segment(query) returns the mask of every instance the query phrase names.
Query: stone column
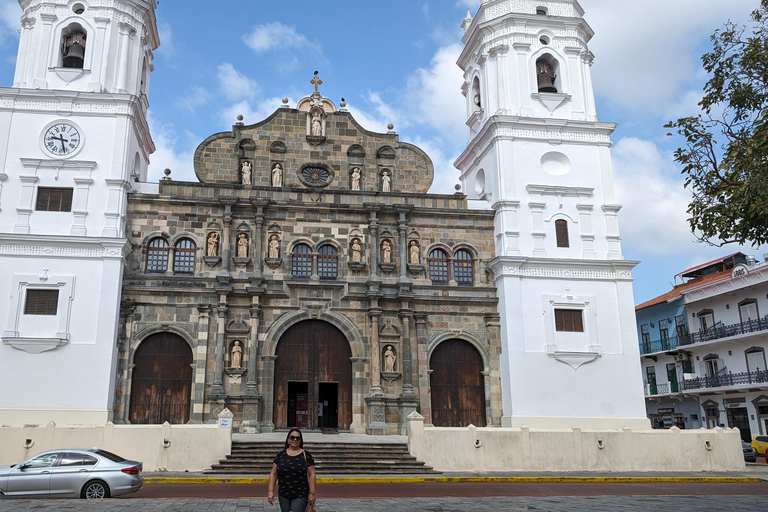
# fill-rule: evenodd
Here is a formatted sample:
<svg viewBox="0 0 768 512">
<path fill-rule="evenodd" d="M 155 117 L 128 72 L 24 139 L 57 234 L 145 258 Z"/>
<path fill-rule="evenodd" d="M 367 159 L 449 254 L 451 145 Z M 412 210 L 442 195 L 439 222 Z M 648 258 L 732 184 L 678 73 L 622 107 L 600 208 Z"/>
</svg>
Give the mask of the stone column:
<svg viewBox="0 0 768 512">
<path fill-rule="evenodd" d="M 261 373 L 262 377 L 262 390 L 264 391 L 263 398 L 264 405 L 263 412 L 263 419 L 260 424 L 260 428 L 261 432 L 273 432 L 276 426 L 272 420 L 274 416 L 274 381 L 275 363 L 277 356 L 273 355 L 261 355 L 262 369 Z"/>
<path fill-rule="evenodd" d="M 408 226 L 408 212 L 409 210 L 398 208 L 399 218 L 398 230 L 399 238 L 399 249 L 400 271 L 400 276 L 398 282 L 409 282 L 407 273 L 408 253 L 408 238 L 407 234 Z"/>
<path fill-rule="evenodd" d="M 370 340 L 371 340 L 369 350 L 371 361 L 371 383 L 370 396 L 382 396 L 383 394 L 381 387 L 381 351 L 379 345 L 379 319 L 381 311 L 377 309 L 369 312 L 372 322 L 372 330 Z"/>
<path fill-rule="evenodd" d="M 220 275 L 229 275 L 231 266 L 231 245 L 232 206 L 236 203 L 236 198 L 232 197 L 221 197 L 220 202 L 224 208 L 223 219 L 223 233 L 220 241 L 221 245 L 220 252 L 222 260 L 222 266 Z"/>
<path fill-rule="evenodd" d="M 258 375 L 257 369 L 258 359 L 258 336 L 260 323 L 259 318 L 261 307 L 258 302 L 259 298 L 254 295 L 250 309 L 251 333 L 248 349 L 248 353 L 246 394 L 251 395 L 258 395 L 257 377 Z"/>
<path fill-rule="evenodd" d="M 427 418 L 427 423 L 431 424 L 430 380 L 429 372 L 428 349 L 428 315 L 425 313 L 415 313 L 415 317 L 419 374 L 419 399 L 421 406 L 421 414 Z"/>
<path fill-rule="evenodd" d="M 197 349 L 195 350 L 193 366 L 192 419 L 193 423 L 204 423 L 205 386 L 205 382 L 208 350 L 208 340 L 210 320 L 211 306 L 207 304 L 200 304 L 198 308 Z"/>
<path fill-rule="evenodd" d="M 224 362 L 225 342 L 225 332 L 227 313 L 228 309 L 224 301 L 226 297 L 222 295 L 221 301 L 217 309 L 218 319 L 217 325 L 216 352 L 214 372 L 214 380 L 211 394 L 221 396 L 225 395 L 225 391 L 223 385 Z"/>
<path fill-rule="evenodd" d="M 264 209 L 268 202 L 269 201 L 258 199 L 252 199 L 251 202 L 255 210 L 254 216 L 255 228 L 253 238 L 253 251 L 254 273 L 256 277 L 262 277 L 263 267 L 263 257 L 262 250 L 264 243 Z"/>
<path fill-rule="evenodd" d="M 380 208 L 378 205 L 365 204 L 365 206 L 369 213 L 370 248 L 370 268 L 371 276 L 369 280 L 378 280 L 379 227 L 377 215 Z"/>
<path fill-rule="evenodd" d="M 117 73 L 115 86 L 112 88 L 117 92 L 122 93 L 126 92 L 128 69 L 131 51 L 131 42 L 132 36 L 137 32 L 129 24 L 122 23 L 118 23 L 119 35 L 119 56 Z"/>
<path fill-rule="evenodd" d="M 401 320 L 402 340 L 402 349 L 401 358 L 403 373 L 403 396 L 415 397 L 412 381 L 412 370 L 411 335 L 410 324 L 412 313 L 410 309 L 401 308 L 399 315 Z"/>
</svg>

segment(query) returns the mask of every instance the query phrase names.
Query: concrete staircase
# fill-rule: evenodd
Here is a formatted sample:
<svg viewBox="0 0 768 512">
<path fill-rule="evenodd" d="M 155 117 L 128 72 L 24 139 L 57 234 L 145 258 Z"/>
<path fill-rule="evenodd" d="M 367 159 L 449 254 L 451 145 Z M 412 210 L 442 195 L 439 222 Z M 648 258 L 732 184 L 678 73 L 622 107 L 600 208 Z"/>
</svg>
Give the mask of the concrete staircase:
<svg viewBox="0 0 768 512">
<path fill-rule="evenodd" d="M 346 474 L 369 475 L 436 474 L 435 470 L 411 456 L 405 443 L 389 443 L 317 442 L 305 442 L 305 448 L 314 458 L 318 475 L 337 475 Z M 204 473 L 217 475 L 234 474 L 241 474 L 266 476 L 270 473 L 275 455 L 284 448 L 284 442 L 266 441 L 267 442 L 239 441 L 233 440 L 232 453 Z"/>
</svg>

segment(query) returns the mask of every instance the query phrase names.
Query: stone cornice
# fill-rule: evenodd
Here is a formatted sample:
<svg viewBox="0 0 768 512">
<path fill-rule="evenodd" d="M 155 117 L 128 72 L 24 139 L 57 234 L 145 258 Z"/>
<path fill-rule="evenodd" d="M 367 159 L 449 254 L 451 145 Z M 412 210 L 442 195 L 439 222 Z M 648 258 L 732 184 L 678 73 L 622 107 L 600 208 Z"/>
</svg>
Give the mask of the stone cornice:
<svg viewBox="0 0 768 512">
<path fill-rule="evenodd" d="M 639 262 L 623 260 L 592 260 L 536 258 L 503 256 L 495 258 L 488 265 L 497 280 L 504 277 L 520 277 L 558 279 L 577 279 L 623 281 L 632 281 L 631 271 Z"/>
<path fill-rule="evenodd" d="M 96 237 L 77 237 L 62 235 L 24 235 L 4 233 L 0 235 L 0 254 L 8 256 L 35 257 L 85 258 L 90 259 L 103 259 L 124 258 L 130 253 L 131 245 L 127 239 Z"/>
</svg>

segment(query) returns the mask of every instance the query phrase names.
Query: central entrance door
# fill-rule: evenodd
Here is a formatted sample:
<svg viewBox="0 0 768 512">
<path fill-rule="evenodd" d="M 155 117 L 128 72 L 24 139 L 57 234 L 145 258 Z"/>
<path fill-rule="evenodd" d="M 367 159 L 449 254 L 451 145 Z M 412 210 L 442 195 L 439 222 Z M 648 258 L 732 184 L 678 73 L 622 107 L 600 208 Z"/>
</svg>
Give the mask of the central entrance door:
<svg viewBox="0 0 768 512">
<path fill-rule="evenodd" d="M 435 348 L 430 360 L 430 367 L 433 371 L 430 377 L 432 413 L 432 424 L 437 427 L 465 427 L 471 424 L 480 427 L 486 427 L 485 393 L 482 358 L 476 349 L 468 342 L 457 339 L 451 339 L 443 342 Z"/>
<path fill-rule="evenodd" d="M 341 331 L 329 323 L 315 320 L 299 322 L 287 330 L 278 343 L 276 354 L 273 421 L 277 428 L 287 428 L 297 426 L 310 429 L 331 428 L 348 430 L 352 419 L 352 373 L 351 352 L 348 341 Z"/>
</svg>

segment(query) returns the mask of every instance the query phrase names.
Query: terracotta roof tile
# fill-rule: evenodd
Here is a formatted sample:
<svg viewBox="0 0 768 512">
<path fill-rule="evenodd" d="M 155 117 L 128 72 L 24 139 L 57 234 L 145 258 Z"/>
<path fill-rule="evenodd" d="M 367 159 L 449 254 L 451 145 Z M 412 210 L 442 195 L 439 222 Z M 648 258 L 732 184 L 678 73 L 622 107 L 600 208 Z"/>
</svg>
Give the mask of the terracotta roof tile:
<svg viewBox="0 0 768 512">
<path fill-rule="evenodd" d="M 635 307 L 636 311 L 666 302 L 668 302 L 681 295 L 684 290 L 692 288 L 702 284 L 728 278 L 731 274 L 731 270 L 729 269 L 716 273 L 712 273 L 698 277 L 687 282 L 676 286 L 670 291 L 655 298 L 640 304 Z"/>
</svg>

